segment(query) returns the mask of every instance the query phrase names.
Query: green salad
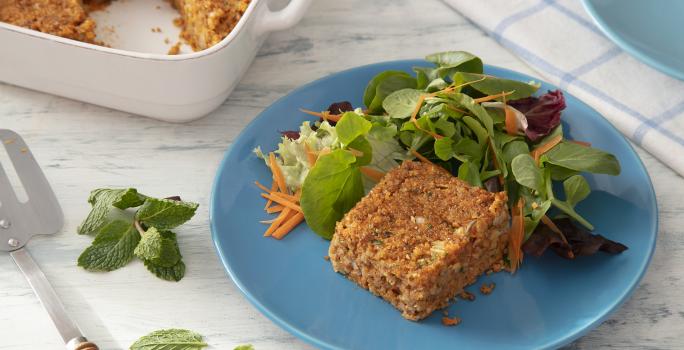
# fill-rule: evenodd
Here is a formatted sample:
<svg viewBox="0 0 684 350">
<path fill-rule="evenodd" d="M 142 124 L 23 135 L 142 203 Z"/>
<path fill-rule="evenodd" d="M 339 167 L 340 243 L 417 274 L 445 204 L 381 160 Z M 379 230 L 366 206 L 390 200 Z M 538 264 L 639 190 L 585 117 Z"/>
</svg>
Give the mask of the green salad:
<svg viewBox="0 0 684 350">
<path fill-rule="evenodd" d="M 583 142 L 566 140 L 560 120 L 566 103 L 561 91 L 539 91 L 540 83 L 511 80 L 484 74 L 482 60 L 466 51 L 449 51 L 426 56 L 432 67 L 413 67 L 413 73 L 391 70 L 379 73 L 368 82 L 363 97 L 363 106 L 353 106 L 348 102 L 333 103 L 326 112 L 308 112 L 321 118 L 315 121 L 304 121 L 298 131 L 283 132 L 281 141 L 273 156 L 290 194 L 295 194 L 303 216 L 310 228 L 324 239 L 331 239 L 337 222 L 355 205 L 384 174 L 405 161 L 416 159 L 433 163 L 472 185 L 507 193 L 512 214 L 511 240 L 517 235 L 516 251 L 508 254 L 518 260 L 518 249 L 538 256 L 549 247 L 566 258 L 592 254 L 600 250 L 613 253 L 620 252 L 627 247 L 588 232 L 594 226 L 574 208 L 591 193 L 591 188 L 582 173 L 618 175 L 621 167 L 615 156 Z M 273 168 L 270 157 L 257 148 L 254 152 Z"/>
</svg>

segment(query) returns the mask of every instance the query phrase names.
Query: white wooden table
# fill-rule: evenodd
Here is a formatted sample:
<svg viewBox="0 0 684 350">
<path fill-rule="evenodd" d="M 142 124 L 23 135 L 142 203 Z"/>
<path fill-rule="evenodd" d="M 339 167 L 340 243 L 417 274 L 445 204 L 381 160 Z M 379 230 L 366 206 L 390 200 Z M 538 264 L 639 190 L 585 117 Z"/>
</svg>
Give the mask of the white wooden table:
<svg viewBox="0 0 684 350">
<path fill-rule="evenodd" d="M 476 53 L 489 63 L 533 74 L 524 64 L 439 0 L 413 0 L 352 1 L 318 0 L 295 29 L 271 35 L 235 92 L 217 111 L 198 121 L 184 125 L 168 124 L 20 88 L 0 84 L 0 127 L 14 129 L 25 137 L 50 180 L 67 216 L 65 228 L 55 236 L 34 238 L 28 247 L 86 335 L 105 349 L 126 349 L 136 338 L 158 328 L 175 327 L 192 329 L 203 334 L 214 349 L 231 349 L 237 344 L 252 343 L 258 350 L 311 348 L 271 323 L 251 306 L 227 277 L 214 251 L 209 232 L 208 205 L 212 180 L 221 157 L 244 126 L 273 101 L 299 85 L 342 69 L 385 60 L 418 58 L 434 51 L 460 49 Z M 89 209 L 86 199 L 91 188 L 136 186 L 141 192 L 159 196 L 178 195 L 201 204 L 197 217 L 177 231 L 187 268 L 186 278 L 176 284 L 155 279 L 138 260 L 117 271 L 103 274 L 89 273 L 75 265 L 79 253 L 90 244 L 91 238 L 77 235 L 74 230 Z M 607 348 L 684 348 L 684 246 L 683 242 L 684 180 L 645 152 L 638 150 L 652 177 L 657 192 L 660 211 L 660 231 L 655 256 L 645 278 L 631 299 L 603 325 L 568 347 L 580 349 Z M 0 256 L 0 349 L 62 349 L 59 336 L 9 256 Z"/>
</svg>

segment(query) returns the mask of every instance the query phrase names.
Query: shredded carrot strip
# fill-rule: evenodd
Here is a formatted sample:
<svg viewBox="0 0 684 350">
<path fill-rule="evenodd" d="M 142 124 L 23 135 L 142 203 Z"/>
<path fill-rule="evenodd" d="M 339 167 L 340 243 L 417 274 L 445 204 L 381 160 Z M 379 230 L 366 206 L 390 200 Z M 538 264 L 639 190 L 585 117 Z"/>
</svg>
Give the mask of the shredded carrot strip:
<svg viewBox="0 0 684 350">
<path fill-rule="evenodd" d="M 316 154 L 311 150 L 310 146 L 306 143 L 305 144 L 305 149 L 309 165 L 313 167 L 315 165 L 317 158 Z"/>
<path fill-rule="evenodd" d="M 269 190 L 268 188 L 261 184 L 257 181 L 255 181 L 254 184 L 262 190 L 269 193 L 273 191 L 275 189 L 271 189 Z"/>
<path fill-rule="evenodd" d="M 341 115 L 335 115 L 329 114 L 331 115 L 327 115 L 327 120 L 330 121 L 335 122 L 339 122 L 341 118 Z"/>
<path fill-rule="evenodd" d="M 376 182 L 379 182 L 385 174 L 385 173 L 382 172 L 372 168 L 363 166 L 365 167 L 360 168 L 361 173 L 365 175 L 371 179 Z"/>
<path fill-rule="evenodd" d="M 506 96 L 514 93 L 516 91 L 511 91 L 507 92 L 503 92 L 498 94 L 486 96 L 472 100 L 476 103 L 480 103 L 489 101 L 494 100 L 497 98 Z"/>
<path fill-rule="evenodd" d="M 336 114 L 331 114 L 327 111 L 321 112 L 316 112 L 309 110 L 300 108 L 300 111 L 305 113 L 308 114 L 319 117 L 327 121 L 337 122 L 340 120 L 341 116 Z"/>
<path fill-rule="evenodd" d="M 512 273 L 515 272 L 522 261 L 523 255 L 521 250 L 522 242 L 525 233 L 523 211 L 524 203 L 524 199 L 521 197 L 518 201 L 516 206 L 511 210 L 512 218 L 511 228 L 509 236 L 509 257 Z"/>
<path fill-rule="evenodd" d="M 288 192 L 285 180 L 279 165 L 276 160 L 274 153 L 271 152 L 269 155 L 269 162 L 271 170 L 273 174 L 279 190 L 281 192 L 286 193 Z"/>
<path fill-rule="evenodd" d="M 290 201 L 281 197 L 277 196 L 277 192 L 272 193 L 274 194 L 268 194 L 262 193 L 261 196 L 267 199 L 271 199 L 272 201 L 299 212 L 303 212 L 302 211 L 301 207 L 297 204 L 293 203 Z"/>
<path fill-rule="evenodd" d="M 271 206 L 266 209 L 266 212 L 270 214 L 280 212 L 285 208 L 283 205 L 277 204 L 278 205 Z"/>
<path fill-rule="evenodd" d="M 274 232 L 273 232 L 272 236 L 277 239 L 281 239 L 285 236 L 300 223 L 304 220 L 304 215 L 301 213 L 297 213 L 291 217 L 281 226 Z"/>
<path fill-rule="evenodd" d="M 281 225 L 281 223 L 288 219 L 290 217 L 291 213 L 296 212 L 289 208 L 285 208 L 278 216 L 265 232 L 264 235 L 266 237 L 271 236 L 274 231 Z"/>
<path fill-rule="evenodd" d="M 272 180 L 271 190 L 269 191 L 267 191 L 264 186 L 255 181 L 255 184 L 263 190 L 265 190 L 268 192 L 271 192 L 276 190 L 277 189 L 277 185 L 274 180 L 273 182 Z M 264 208 L 264 210 L 266 210 L 271 206 L 272 202 L 271 200 L 268 200 Z"/>
<path fill-rule="evenodd" d="M 539 160 L 542 155 L 550 150 L 560 143 L 562 139 L 562 135 L 557 135 L 557 136 L 550 140 L 546 143 L 534 149 L 531 153 L 535 161 L 535 163 L 539 164 Z"/>
<path fill-rule="evenodd" d="M 291 202 L 294 203 L 298 202 L 299 201 L 299 197 L 296 195 L 292 195 L 286 194 L 279 192 L 271 192 L 270 195 L 278 197 Z"/>
<path fill-rule="evenodd" d="M 591 143 L 583 141 L 572 140 L 568 140 L 569 142 L 573 143 L 587 147 L 591 147 Z"/>
<path fill-rule="evenodd" d="M 503 99 L 503 103 L 505 116 L 505 126 L 507 134 L 513 136 L 517 135 L 517 122 L 515 113 L 507 106 L 506 102 L 506 98 L 504 95 Z"/>
</svg>

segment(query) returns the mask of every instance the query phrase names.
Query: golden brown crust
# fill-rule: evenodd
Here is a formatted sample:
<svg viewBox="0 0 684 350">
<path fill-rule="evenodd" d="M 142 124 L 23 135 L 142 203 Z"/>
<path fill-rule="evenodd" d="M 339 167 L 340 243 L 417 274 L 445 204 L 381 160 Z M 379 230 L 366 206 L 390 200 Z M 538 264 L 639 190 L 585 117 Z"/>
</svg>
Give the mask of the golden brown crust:
<svg viewBox="0 0 684 350">
<path fill-rule="evenodd" d="M 63 37 L 85 42 L 102 45 L 95 37 L 95 22 L 87 15 L 92 11 L 100 10 L 109 4 L 111 0 L 34 0 L 0 0 L 0 21 Z M 181 27 L 181 38 L 186 42 L 196 51 L 208 48 L 219 42 L 229 34 L 238 22 L 249 4 L 250 0 L 171 0 L 171 2 L 180 12 L 182 19 L 174 22 Z M 177 48 L 172 48 L 171 52 L 178 52 Z"/>
<path fill-rule="evenodd" d="M 473 187 L 430 164 L 408 161 L 389 173 L 338 223 L 329 251 L 333 268 L 388 301 L 401 310 L 404 317 L 414 320 L 428 316 L 433 310 L 446 306 L 449 300 L 497 261 L 501 260 L 508 237 L 509 220 L 505 193 L 490 193 L 482 189 Z"/>
<path fill-rule="evenodd" d="M 0 0 L 0 21 L 59 36 L 89 43 L 96 43 L 95 38 L 95 22 L 89 18 L 80 0 Z"/>
<path fill-rule="evenodd" d="M 219 42 L 229 34 L 236 25 L 248 6 L 250 0 L 237 0 L 233 1 L 217 0 L 173 0 L 173 4 L 179 11 L 183 19 L 183 23 L 181 37 L 196 51 L 202 50 L 212 46 Z"/>
</svg>

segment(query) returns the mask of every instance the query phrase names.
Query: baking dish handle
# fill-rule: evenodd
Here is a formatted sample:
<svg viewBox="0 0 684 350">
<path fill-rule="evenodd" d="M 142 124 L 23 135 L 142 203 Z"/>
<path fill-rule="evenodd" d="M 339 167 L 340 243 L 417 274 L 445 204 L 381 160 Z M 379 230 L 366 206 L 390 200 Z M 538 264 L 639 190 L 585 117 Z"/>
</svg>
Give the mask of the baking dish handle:
<svg viewBox="0 0 684 350">
<path fill-rule="evenodd" d="M 278 11 L 272 11 L 266 6 L 257 24 L 257 33 L 262 34 L 274 31 L 284 30 L 293 26 L 300 21 L 312 1 L 313 0 L 290 0 L 287 6 Z"/>
</svg>

